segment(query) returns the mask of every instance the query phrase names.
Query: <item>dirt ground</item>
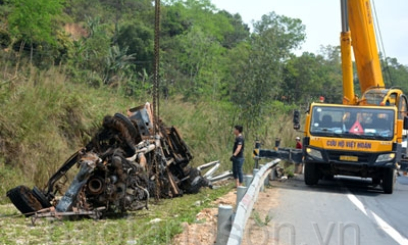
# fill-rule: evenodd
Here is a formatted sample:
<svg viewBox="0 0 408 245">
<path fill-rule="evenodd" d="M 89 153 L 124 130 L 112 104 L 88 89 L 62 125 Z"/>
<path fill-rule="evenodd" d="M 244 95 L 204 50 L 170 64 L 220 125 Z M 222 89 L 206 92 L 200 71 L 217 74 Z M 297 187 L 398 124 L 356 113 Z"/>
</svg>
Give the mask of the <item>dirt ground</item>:
<svg viewBox="0 0 408 245">
<path fill-rule="evenodd" d="M 242 243 L 240 244 L 245 245 L 272 244 L 277 245 L 277 241 L 271 242 L 270 231 L 270 227 L 273 221 L 273 217 L 269 217 L 269 211 L 273 208 L 279 206 L 279 192 L 277 188 L 267 188 L 264 192 L 260 192 L 257 201 L 254 206 L 252 213 L 246 225 L 245 232 Z"/>
<path fill-rule="evenodd" d="M 236 197 L 235 191 L 232 191 L 219 198 L 213 202 L 214 208 L 206 208 L 196 215 L 196 223 L 191 224 L 185 223 L 183 225 L 183 233 L 176 236 L 173 240 L 173 245 L 213 245 L 216 239 L 217 219 L 218 205 L 232 205 L 235 209 Z"/>
<path fill-rule="evenodd" d="M 196 223 L 191 224 L 183 223 L 184 231 L 173 239 L 173 245 L 214 245 L 216 240 L 217 218 L 218 205 L 222 204 L 225 205 L 232 205 L 235 210 L 236 197 L 235 190 L 214 201 L 214 208 L 206 208 L 196 215 Z M 266 222 L 265 218 L 268 214 L 270 209 L 278 205 L 279 195 L 278 189 L 273 187 L 265 189 L 265 192 L 260 192 L 257 201 L 254 206 L 252 214 L 247 223 L 245 234 L 242 245 L 251 245 L 260 244 L 259 241 L 264 241 L 269 240 L 267 229 L 271 222 Z"/>
</svg>

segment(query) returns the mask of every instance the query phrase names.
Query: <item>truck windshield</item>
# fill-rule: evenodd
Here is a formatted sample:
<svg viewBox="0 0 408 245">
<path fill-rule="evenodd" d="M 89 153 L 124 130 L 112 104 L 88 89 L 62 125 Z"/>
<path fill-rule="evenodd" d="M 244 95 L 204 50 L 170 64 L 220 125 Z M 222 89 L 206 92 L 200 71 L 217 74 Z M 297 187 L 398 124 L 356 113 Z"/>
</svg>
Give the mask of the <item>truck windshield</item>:
<svg viewBox="0 0 408 245">
<path fill-rule="evenodd" d="M 333 107 L 322 106 L 315 106 L 312 111 L 310 129 L 311 135 L 316 136 L 336 137 L 353 138 L 358 138 L 378 140 L 392 140 L 394 130 L 395 112 L 391 107 L 382 109 L 374 108 Z"/>
</svg>

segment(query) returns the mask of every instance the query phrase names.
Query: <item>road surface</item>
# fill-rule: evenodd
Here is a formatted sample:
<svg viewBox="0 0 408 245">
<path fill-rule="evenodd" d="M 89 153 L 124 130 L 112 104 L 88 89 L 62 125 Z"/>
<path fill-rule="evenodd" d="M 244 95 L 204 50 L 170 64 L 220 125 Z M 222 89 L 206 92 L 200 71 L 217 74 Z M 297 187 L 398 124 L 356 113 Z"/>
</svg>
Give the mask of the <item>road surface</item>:
<svg viewBox="0 0 408 245">
<path fill-rule="evenodd" d="M 408 177 L 398 177 L 396 187 L 393 194 L 384 194 L 379 186 L 375 187 L 371 185 L 371 181 L 344 177 L 336 177 L 333 181 L 321 180 L 317 186 L 309 187 L 304 184 L 303 176 L 299 176 L 284 182 L 272 182 L 279 194 L 279 206 L 269 209 L 269 217 L 272 217 L 272 221 L 265 230 L 265 236 L 253 244 L 292 245 L 381 245 L 408 244 Z"/>
</svg>

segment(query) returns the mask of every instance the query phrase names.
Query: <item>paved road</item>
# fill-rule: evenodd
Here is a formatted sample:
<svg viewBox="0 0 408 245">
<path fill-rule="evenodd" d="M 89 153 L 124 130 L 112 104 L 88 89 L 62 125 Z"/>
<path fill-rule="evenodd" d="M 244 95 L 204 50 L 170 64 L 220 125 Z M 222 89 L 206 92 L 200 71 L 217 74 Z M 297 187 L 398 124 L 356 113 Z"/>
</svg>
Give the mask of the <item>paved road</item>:
<svg viewBox="0 0 408 245">
<path fill-rule="evenodd" d="M 269 230 L 268 241 L 260 241 L 259 244 L 308 245 L 351 245 L 355 244 L 364 245 L 381 245 L 408 244 L 408 177 L 399 177 L 393 195 L 383 194 L 381 188 L 372 186 L 369 180 L 360 180 L 344 177 L 336 177 L 333 181 L 323 180 L 315 187 L 307 187 L 303 181 L 303 176 L 283 182 L 272 182 L 278 188 L 280 202 L 279 206 L 270 210 L 269 215 L 273 218 Z"/>
</svg>

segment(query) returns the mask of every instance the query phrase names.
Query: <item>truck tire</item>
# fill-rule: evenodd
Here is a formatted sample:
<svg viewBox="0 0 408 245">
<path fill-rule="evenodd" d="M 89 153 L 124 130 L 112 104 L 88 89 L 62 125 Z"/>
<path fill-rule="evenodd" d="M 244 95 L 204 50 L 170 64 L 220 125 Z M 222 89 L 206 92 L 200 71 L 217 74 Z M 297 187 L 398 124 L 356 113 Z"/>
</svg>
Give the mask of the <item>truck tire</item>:
<svg viewBox="0 0 408 245">
<path fill-rule="evenodd" d="M 319 179 L 319 173 L 315 163 L 305 163 L 305 172 L 304 174 L 305 184 L 309 186 L 315 185 L 318 183 Z"/>
<path fill-rule="evenodd" d="M 41 204 L 33 194 L 33 192 L 28 187 L 24 186 L 19 186 L 12 189 L 7 192 L 7 195 L 17 209 L 27 217 L 32 215 L 37 211 L 43 208 Z"/>
<path fill-rule="evenodd" d="M 114 115 L 114 119 L 115 118 L 121 122 L 126 128 L 132 139 L 135 143 L 139 143 L 141 141 L 141 137 L 133 123 L 129 120 L 129 118 L 124 115 L 119 113 L 115 113 Z"/>
<path fill-rule="evenodd" d="M 325 175 L 324 176 L 324 180 L 333 181 L 334 179 L 334 175 L 332 174 L 327 174 Z"/>
<path fill-rule="evenodd" d="M 382 182 L 384 192 L 387 194 L 392 194 L 393 192 L 394 187 L 396 180 L 396 173 L 395 169 L 390 168 L 386 168 L 385 171 L 383 179 L 383 184 Z"/>
<path fill-rule="evenodd" d="M 37 200 L 41 203 L 42 207 L 43 208 L 47 208 L 51 207 L 51 203 L 50 202 L 39 188 L 35 186 L 32 190 L 33 195 L 35 196 Z"/>
<path fill-rule="evenodd" d="M 210 185 L 210 183 L 206 178 L 202 177 L 200 173 L 197 168 L 194 168 L 189 166 L 189 167 L 184 168 L 183 172 L 186 177 L 188 176 L 188 178 L 183 181 L 180 186 L 184 193 L 189 194 L 197 194 L 202 187 L 206 187 Z"/>
<path fill-rule="evenodd" d="M 373 177 L 372 180 L 372 184 L 375 186 L 379 185 L 380 183 L 381 185 L 381 178 L 377 177 Z"/>
</svg>

